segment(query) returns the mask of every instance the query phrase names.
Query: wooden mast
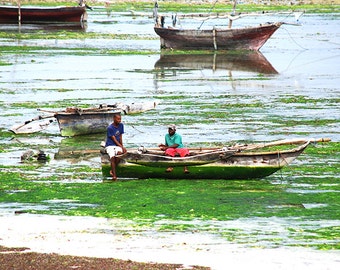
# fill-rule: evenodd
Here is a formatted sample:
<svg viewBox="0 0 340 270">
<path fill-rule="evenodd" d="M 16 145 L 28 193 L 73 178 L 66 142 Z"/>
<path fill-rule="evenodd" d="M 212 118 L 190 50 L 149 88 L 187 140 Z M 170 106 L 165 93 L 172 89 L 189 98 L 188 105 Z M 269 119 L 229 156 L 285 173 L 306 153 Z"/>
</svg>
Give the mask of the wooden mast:
<svg viewBox="0 0 340 270">
<path fill-rule="evenodd" d="M 18 23 L 20 26 L 21 22 L 21 7 L 20 0 L 17 1 L 18 9 Z"/>
<path fill-rule="evenodd" d="M 231 16 L 229 18 L 229 28 L 233 27 L 232 26 L 233 19 L 232 21 L 231 17 L 234 16 L 235 16 L 235 12 L 237 3 L 237 0 L 234 0 L 233 9 Z"/>
</svg>

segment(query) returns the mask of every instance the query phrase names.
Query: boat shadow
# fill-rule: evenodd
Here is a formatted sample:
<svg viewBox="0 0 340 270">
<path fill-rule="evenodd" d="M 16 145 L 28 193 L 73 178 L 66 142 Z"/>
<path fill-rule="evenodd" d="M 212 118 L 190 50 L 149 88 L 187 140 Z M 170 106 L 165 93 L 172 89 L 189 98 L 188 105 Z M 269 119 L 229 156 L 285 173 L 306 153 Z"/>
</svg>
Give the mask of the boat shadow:
<svg viewBox="0 0 340 270">
<path fill-rule="evenodd" d="M 262 53 L 251 51 L 231 51 L 233 52 L 215 53 L 189 54 L 161 54 L 161 55 L 154 65 L 155 69 L 164 70 L 175 68 L 178 69 L 191 69 L 196 70 L 209 69 L 213 70 L 242 71 L 273 75 L 278 74 L 278 72 L 266 58 Z"/>
</svg>

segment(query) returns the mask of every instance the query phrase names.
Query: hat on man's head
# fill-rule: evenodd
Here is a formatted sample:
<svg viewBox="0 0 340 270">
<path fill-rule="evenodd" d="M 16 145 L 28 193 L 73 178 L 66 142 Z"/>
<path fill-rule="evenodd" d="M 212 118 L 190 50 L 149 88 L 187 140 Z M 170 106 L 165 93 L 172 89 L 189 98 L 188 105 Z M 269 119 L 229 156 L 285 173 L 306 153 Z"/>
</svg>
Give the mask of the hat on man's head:
<svg viewBox="0 0 340 270">
<path fill-rule="evenodd" d="M 169 127 L 167 128 L 174 130 L 176 130 L 176 128 L 175 124 L 171 124 L 167 126 Z"/>
</svg>

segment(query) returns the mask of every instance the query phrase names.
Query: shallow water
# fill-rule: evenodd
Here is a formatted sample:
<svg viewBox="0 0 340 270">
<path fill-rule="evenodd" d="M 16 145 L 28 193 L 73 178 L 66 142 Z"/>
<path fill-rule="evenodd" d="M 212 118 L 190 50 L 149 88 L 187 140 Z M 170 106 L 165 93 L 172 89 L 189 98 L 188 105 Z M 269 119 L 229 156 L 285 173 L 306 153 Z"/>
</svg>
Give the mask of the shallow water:
<svg viewBox="0 0 340 270">
<path fill-rule="evenodd" d="M 336 142 L 340 141 L 339 77 L 340 43 L 337 15 L 305 15 L 300 20 L 302 26 L 283 25 L 261 50 L 266 68 L 259 68 L 259 63 L 225 55 L 181 56 L 169 56 L 165 61 L 159 49 L 159 41 L 153 32 L 151 19 L 146 17 L 110 16 L 94 11 L 86 28 L 81 30 L 89 32 L 140 35 L 139 40 L 81 39 L 52 39 L 16 40 L 0 39 L 0 46 L 44 46 L 29 53 L 2 52 L 0 62 L 10 63 L 0 67 L 0 129 L 4 130 L 39 115 L 37 108 L 55 110 L 77 105 L 156 100 L 161 102 L 156 109 L 136 116 L 123 116 L 126 132 L 124 139 L 127 146 L 154 146 L 163 141 L 167 123 L 175 121 L 186 145 L 220 145 L 235 141 L 269 141 L 286 138 L 305 137 L 328 137 Z M 279 268 L 319 269 L 327 257 L 330 269 L 339 263 L 337 252 L 317 251 L 307 248 L 295 248 L 324 241 L 326 245 L 338 240 L 338 236 L 313 239 L 308 231 L 339 226 L 339 222 L 330 218 L 303 218 L 261 217 L 257 212 L 238 218 L 223 221 L 211 220 L 171 221 L 162 212 L 151 229 L 136 231 L 134 221 L 119 222 L 115 219 L 76 219 L 62 217 L 60 222 L 63 229 L 55 235 L 43 228 L 36 230 L 35 215 L 13 215 L 13 211 L 39 210 L 50 209 L 54 211 L 83 205 L 73 200 L 56 201 L 52 198 L 46 201 L 29 204 L 4 203 L 0 205 L 1 219 L 7 226 L 2 226 L 1 238 L 4 243 L 26 245 L 35 250 L 93 256 L 94 249 L 107 251 L 101 256 L 114 256 L 137 260 L 155 260 L 153 251 L 162 252 L 161 261 L 208 265 L 223 270 L 223 265 L 213 264 L 228 254 L 232 265 L 238 266 L 241 258 L 245 263 L 251 254 L 250 264 L 265 260 L 268 269 Z M 51 161 L 24 173 L 34 182 L 56 175 L 52 182 L 66 185 L 101 183 L 99 155 L 66 158 L 61 155 L 73 145 L 79 146 L 81 141 L 86 149 L 97 149 L 104 138 L 103 134 L 76 139 L 60 137 L 57 123 L 52 123 L 47 130 L 32 136 L 14 136 L 1 139 L 0 164 L 13 167 L 2 169 L 21 172 L 20 155 L 29 148 L 43 148 L 51 157 Z M 320 166 L 320 163 L 335 168 L 339 163 L 338 155 L 326 157 L 322 160 L 307 155 L 293 163 L 292 170 L 276 174 L 268 179 L 268 188 L 277 185 L 285 196 L 296 194 L 296 198 L 317 194 L 338 193 L 339 174 L 332 172 L 299 172 L 298 166 Z M 292 208 L 317 209 L 329 209 L 328 201 L 304 197 L 304 205 L 270 203 L 261 211 L 268 213 Z M 146 55 L 122 55 L 107 53 L 114 49 L 152 52 Z M 169 225 L 193 227 L 195 231 L 189 230 L 164 232 L 159 229 Z M 14 225 L 28 222 L 27 235 L 19 234 Z M 88 166 L 99 169 L 74 176 L 74 170 Z M 72 249 L 67 250 L 62 236 L 72 237 Z M 52 225 L 58 217 L 43 217 L 41 222 Z M 200 25 L 195 20 L 182 20 L 182 25 Z M 104 240 L 118 237 L 118 247 Z M 22 26 L 21 32 L 32 31 L 30 27 Z M 41 241 L 49 235 L 51 239 L 41 246 Z M 6 30 L 1 26 L 0 31 L 16 31 L 12 26 Z M 26 191 L 12 189 L 7 192 L 22 193 Z M 236 188 L 230 192 L 241 193 L 242 189 Z M 243 183 L 251 191 L 251 183 Z M 155 181 L 155 188 L 164 184 Z M 82 53 L 75 52 L 74 48 L 80 48 Z M 294 21 L 284 16 L 284 21 Z M 86 243 L 80 251 L 79 244 Z M 100 241 L 93 241 L 100 235 Z"/>
<path fill-rule="evenodd" d="M 8 128 L 8 123 L 19 123 L 37 115 L 36 110 L 21 108 L 17 103 L 37 102 L 37 107 L 47 107 L 55 102 L 65 103 L 74 105 L 138 101 L 143 98 L 161 100 L 157 112 L 151 112 L 135 117 L 128 116 L 123 119 L 127 127 L 127 144 L 153 144 L 162 140 L 163 132 L 161 127 L 167 124 L 176 114 L 179 131 L 185 135 L 187 142 L 223 142 L 231 140 L 262 140 L 296 136 L 329 137 L 339 142 L 339 121 L 340 113 L 337 105 L 340 92 L 338 87 L 339 73 L 339 34 L 336 30 L 337 21 L 335 16 L 310 16 L 301 17 L 302 26 L 283 25 L 261 50 L 268 63 L 279 74 L 264 74 L 248 66 L 240 67 L 238 62 L 233 61 L 221 68 L 205 67 L 193 57 L 175 67 L 171 67 L 171 63 L 164 67 L 157 67 L 160 57 L 158 40 L 24 40 L 17 41 L 18 46 L 31 45 L 45 46 L 48 53 L 18 54 L 4 54 L 1 60 L 12 64 L 0 67 L 1 76 L 0 81 L 1 87 L 0 96 L 3 103 L 0 109 L 0 128 Z M 114 33 L 124 30 L 134 29 L 134 34 L 153 35 L 151 25 L 139 22 L 148 18 L 115 17 L 115 24 L 100 22 L 106 19 L 99 15 L 90 20 L 86 31 L 101 32 L 110 31 Z M 156 53 L 149 55 L 106 55 L 105 52 L 92 54 L 90 50 L 84 55 L 71 55 L 74 47 L 80 48 L 131 49 L 150 50 Z M 286 97 L 303 97 L 308 102 L 281 102 Z M 331 123 L 320 125 L 310 125 L 310 121 L 321 121 L 332 119 Z M 139 126 L 143 122 L 142 126 L 138 128 L 144 140 L 139 140 L 135 130 L 130 128 Z M 64 48 L 64 51 L 53 53 L 50 47 Z M 290 125 L 290 120 L 298 120 L 302 124 Z M 244 103 L 244 109 L 242 113 L 236 106 Z M 0 41 L 0 44 L 9 45 L 8 41 Z M 127 21 L 126 28 L 119 24 Z M 212 54 L 211 61 L 217 61 Z M 23 115 L 17 115 L 18 108 Z M 58 132 L 56 127 L 53 132 Z"/>
</svg>

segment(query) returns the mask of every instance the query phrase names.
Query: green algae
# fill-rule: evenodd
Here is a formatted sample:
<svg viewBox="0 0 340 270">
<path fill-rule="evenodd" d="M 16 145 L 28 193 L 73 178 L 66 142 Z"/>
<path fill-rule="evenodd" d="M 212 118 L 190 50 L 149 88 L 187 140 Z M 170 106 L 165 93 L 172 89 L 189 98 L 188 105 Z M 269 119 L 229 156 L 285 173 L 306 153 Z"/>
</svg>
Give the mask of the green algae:
<svg viewBox="0 0 340 270">
<path fill-rule="evenodd" d="M 4 32 L 0 32 L 0 38 L 3 39 L 25 40 L 38 39 L 48 40 L 50 39 L 54 40 L 56 39 L 61 40 L 78 39 L 82 40 L 87 39 L 106 39 L 115 40 L 113 39 L 120 40 L 154 40 L 158 38 L 154 36 L 139 35 L 135 34 L 118 34 L 102 33 L 84 32 L 80 32 L 68 31 L 62 30 L 64 31 L 53 31 L 55 32 L 47 31 L 37 31 L 33 33 Z M 22 47 L 24 50 L 23 46 Z"/>
<path fill-rule="evenodd" d="M 141 226 L 152 226 L 157 221 L 164 220 L 183 221 L 183 223 L 175 223 L 169 222 L 161 226 L 158 230 L 163 231 L 175 230 L 184 231 L 198 230 L 217 233 L 216 228 L 190 224 L 192 220 L 213 221 L 227 221 L 239 219 L 268 218 L 294 219 L 303 222 L 335 221 L 340 219 L 338 195 L 339 195 L 339 184 L 337 180 L 337 164 L 340 158 L 340 143 L 322 143 L 313 147 L 309 147 L 299 159 L 304 162 L 286 167 L 280 174 L 275 174 L 262 180 L 241 181 L 233 180 L 228 181 L 214 180 L 164 180 L 160 179 L 148 180 L 127 180 L 115 182 L 97 181 L 101 174 L 100 168 L 86 165 L 78 165 L 67 168 L 59 168 L 53 175 L 41 176 L 37 171 L 48 170 L 50 165 L 18 165 L 14 170 L 5 166 L 1 167 L 0 194 L 0 202 L 14 202 L 46 207 L 40 210 L 36 207 L 32 209 L 26 209 L 28 213 L 40 214 L 93 216 L 111 218 L 121 218 L 140 222 Z M 286 245 L 309 247 L 320 249 L 339 249 L 339 244 L 335 241 L 339 227 L 333 226 L 319 227 L 303 229 L 293 228 L 289 229 L 291 237 L 297 240 L 295 244 L 285 244 L 285 240 L 280 237 L 275 237 L 275 233 L 260 244 L 272 247 Z M 256 232 L 247 236 L 243 230 L 232 231 L 228 229 L 219 233 L 228 240 L 238 243 L 246 242 L 250 246 L 258 246 L 255 240 Z M 64 146 L 81 145 L 79 138 L 66 139 Z M 68 205 L 48 203 L 52 200 L 61 201 L 75 201 L 76 205 L 72 207 Z M 322 160 L 331 155 L 335 164 L 325 164 Z M 67 174 L 67 182 L 62 181 Z M 81 178 L 86 181 L 80 183 Z"/>
<path fill-rule="evenodd" d="M 9 46 L 5 45 L 0 47 L 0 55 L 7 55 L 5 54 L 14 55 L 12 54 L 19 55 L 32 55 L 32 58 L 42 54 L 42 52 L 44 56 L 53 56 L 62 54 L 65 55 L 76 55 L 80 56 L 87 55 L 107 55 L 105 56 L 112 55 L 147 55 L 154 54 L 156 51 L 142 50 L 129 50 L 119 49 L 115 50 L 109 49 L 93 48 L 89 47 L 83 48 L 67 48 L 67 49 L 59 47 L 55 47 L 51 46 L 52 47 L 34 46 Z M 36 61 L 32 59 L 29 61 L 33 62 Z"/>
</svg>

